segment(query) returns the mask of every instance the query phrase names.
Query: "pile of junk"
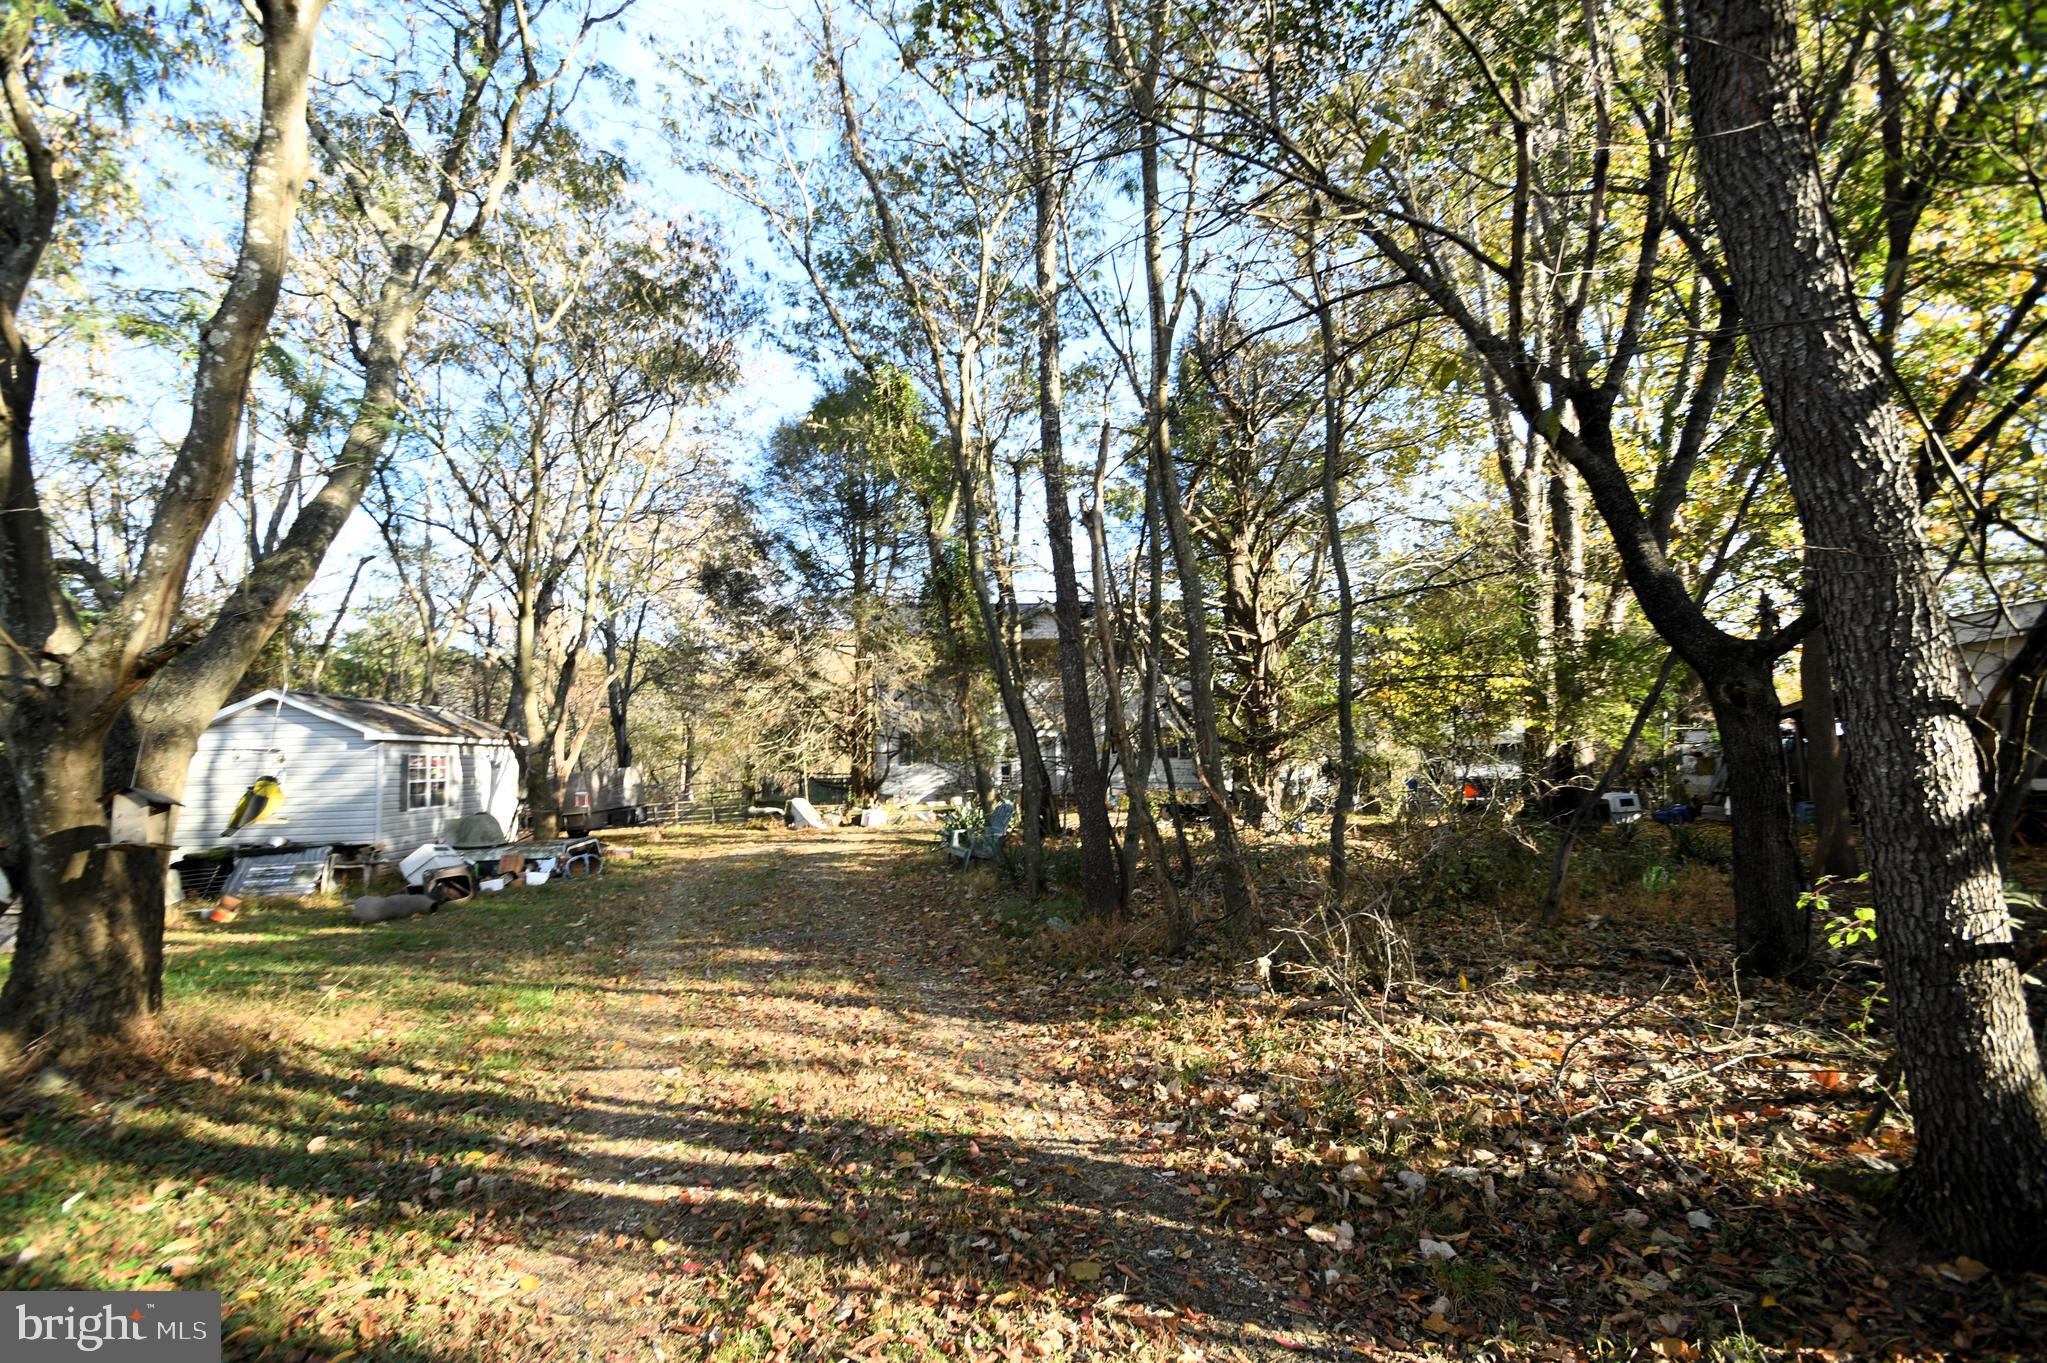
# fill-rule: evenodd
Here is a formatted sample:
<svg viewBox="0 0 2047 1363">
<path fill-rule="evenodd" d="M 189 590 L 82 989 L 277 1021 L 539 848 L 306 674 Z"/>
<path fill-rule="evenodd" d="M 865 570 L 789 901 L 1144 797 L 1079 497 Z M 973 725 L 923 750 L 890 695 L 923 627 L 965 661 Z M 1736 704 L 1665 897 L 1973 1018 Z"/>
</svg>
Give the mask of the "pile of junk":
<svg viewBox="0 0 2047 1363">
<path fill-rule="evenodd" d="M 604 847 L 596 838 L 582 837 L 508 842 L 498 821 L 488 814 L 471 814 L 455 822 L 447 842 L 423 844 L 399 861 L 398 867 L 407 888 L 403 893 L 359 898 L 350 906 L 353 921 L 368 924 L 435 912 L 445 905 L 504 890 L 511 885 L 545 886 L 555 881 L 595 877 L 603 872 Z"/>
</svg>

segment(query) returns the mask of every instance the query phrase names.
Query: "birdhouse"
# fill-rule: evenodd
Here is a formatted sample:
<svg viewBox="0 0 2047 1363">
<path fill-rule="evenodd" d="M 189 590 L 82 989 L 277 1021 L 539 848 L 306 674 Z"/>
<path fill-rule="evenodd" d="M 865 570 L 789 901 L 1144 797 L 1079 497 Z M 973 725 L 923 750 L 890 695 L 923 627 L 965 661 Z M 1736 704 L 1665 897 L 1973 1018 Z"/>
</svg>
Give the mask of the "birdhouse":
<svg viewBox="0 0 2047 1363">
<path fill-rule="evenodd" d="M 173 844 L 172 811 L 182 803 L 163 793 L 136 788 L 129 788 L 114 792 L 110 798 L 108 846 L 127 846 L 169 849 Z"/>
</svg>

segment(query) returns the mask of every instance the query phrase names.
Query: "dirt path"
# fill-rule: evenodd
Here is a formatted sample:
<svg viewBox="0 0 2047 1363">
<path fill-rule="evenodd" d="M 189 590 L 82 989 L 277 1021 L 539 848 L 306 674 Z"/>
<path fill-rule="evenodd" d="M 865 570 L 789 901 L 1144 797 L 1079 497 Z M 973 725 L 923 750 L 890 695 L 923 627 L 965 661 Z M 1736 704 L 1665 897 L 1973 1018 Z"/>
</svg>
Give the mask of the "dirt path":
<svg viewBox="0 0 2047 1363">
<path fill-rule="evenodd" d="M 632 935 L 617 992 L 578 1023 L 589 1037 L 590 1063 L 570 1077 L 576 1104 L 542 1147 L 561 1195 L 530 1213 L 536 1231 L 513 1265 L 543 1282 L 538 1305 L 576 1333 L 586 1357 L 704 1356 L 1241 1357 L 1326 1349 L 1260 1287 L 1164 1151 L 1069 1076 L 1082 1041 L 998 995 L 970 962 L 954 885 L 925 848 L 929 832 L 803 836 L 772 833 L 696 846 L 675 871 L 674 890 Z"/>
</svg>

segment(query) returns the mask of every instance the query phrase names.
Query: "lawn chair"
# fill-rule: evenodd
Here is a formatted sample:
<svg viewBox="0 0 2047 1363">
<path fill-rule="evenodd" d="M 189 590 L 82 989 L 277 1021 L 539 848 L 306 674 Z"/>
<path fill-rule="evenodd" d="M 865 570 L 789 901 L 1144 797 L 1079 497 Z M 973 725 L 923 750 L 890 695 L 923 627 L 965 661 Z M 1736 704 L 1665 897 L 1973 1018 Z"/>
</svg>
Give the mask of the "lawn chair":
<svg viewBox="0 0 2047 1363">
<path fill-rule="evenodd" d="M 946 849 L 949 856 L 957 857 L 963 871 L 975 857 L 992 860 L 997 856 L 1015 814 L 1014 804 L 1000 803 L 994 807 L 985 831 L 977 836 L 963 829 L 956 829 L 950 833 Z"/>
</svg>

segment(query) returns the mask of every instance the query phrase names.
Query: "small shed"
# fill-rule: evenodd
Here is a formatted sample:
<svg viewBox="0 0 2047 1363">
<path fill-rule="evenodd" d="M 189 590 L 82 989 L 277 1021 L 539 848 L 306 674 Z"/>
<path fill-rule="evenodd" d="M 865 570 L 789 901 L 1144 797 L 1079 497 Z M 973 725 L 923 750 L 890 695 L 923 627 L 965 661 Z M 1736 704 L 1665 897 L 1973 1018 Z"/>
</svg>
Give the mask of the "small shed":
<svg viewBox="0 0 2047 1363">
<path fill-rule="evenodd" d="M 174 839 L 180 852 L 287 841 L 295 845 L 378 844 L 390 858 L 426 842 L 442 841 L 458 818 L 485 811 L 510 829 L 521 797 L 517 741 L 509 731 L 447 708 L 270 688 L 221 709 L 198 742 Z M 285 794 L 281 814 L 224 835 L 238 802 L 253 781 L 264 776 L 277 776 Z"/>
</svg>

